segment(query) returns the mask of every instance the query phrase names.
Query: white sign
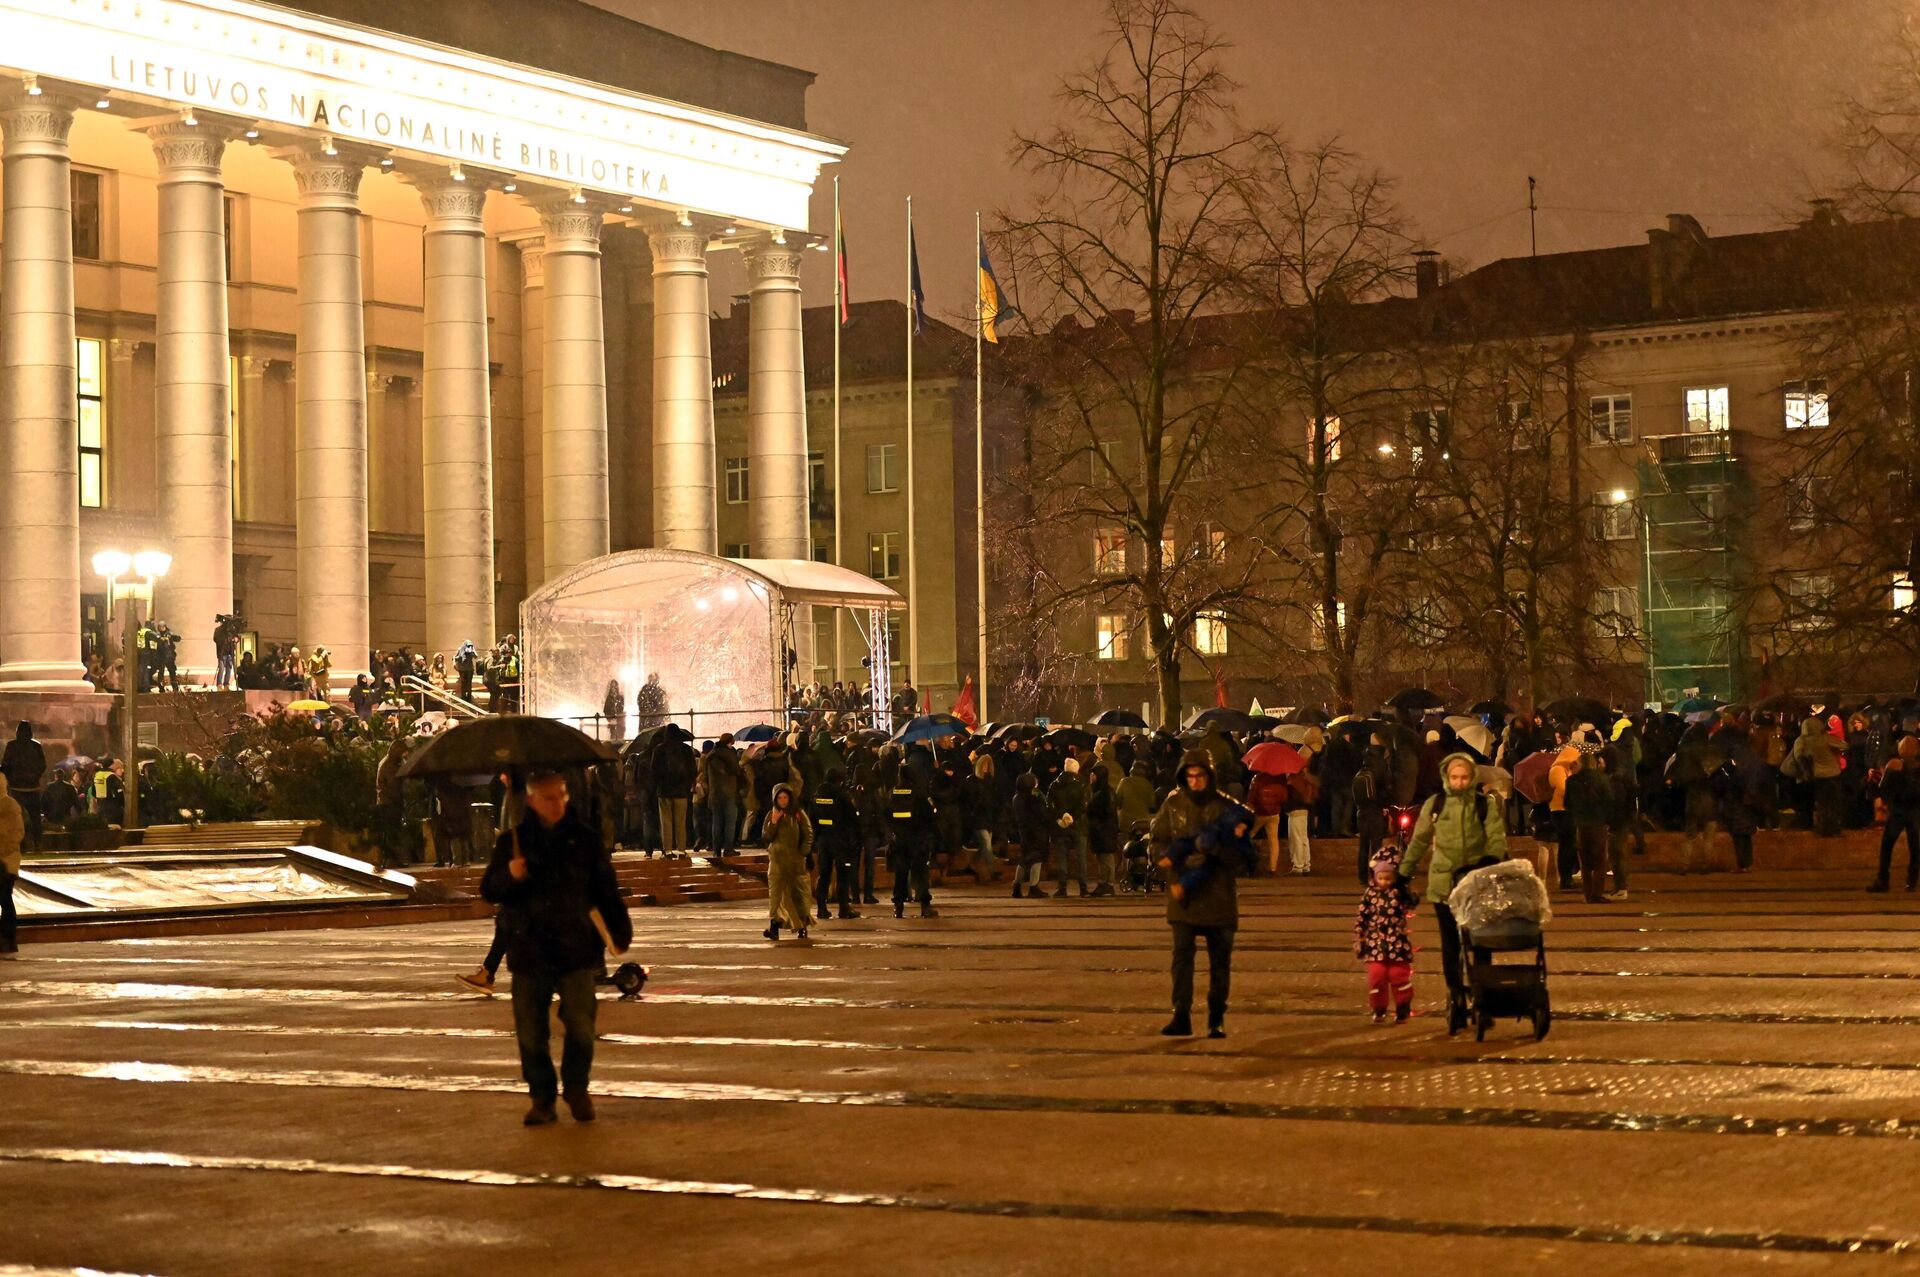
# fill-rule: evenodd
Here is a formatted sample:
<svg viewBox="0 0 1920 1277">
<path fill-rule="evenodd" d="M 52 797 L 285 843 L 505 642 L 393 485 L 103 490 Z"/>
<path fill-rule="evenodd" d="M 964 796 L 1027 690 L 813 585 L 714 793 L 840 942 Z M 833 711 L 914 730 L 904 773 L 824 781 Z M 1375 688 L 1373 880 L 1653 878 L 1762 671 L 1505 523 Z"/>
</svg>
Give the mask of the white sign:
<svg viewBox="0 0 1920 1277">
<path fill-rule="evenodd" d="M 167 109 L 189 106 L 389 149 L 398 154 L 455 161 L 668 208 L 693 210 L 772 227 L 805 230 L 810 190 L 821 166 L 844 153 L 845 147 L 807 135 L 239 0 L 0 0 L 0 66 L 102 88 Z"/>
</svg>

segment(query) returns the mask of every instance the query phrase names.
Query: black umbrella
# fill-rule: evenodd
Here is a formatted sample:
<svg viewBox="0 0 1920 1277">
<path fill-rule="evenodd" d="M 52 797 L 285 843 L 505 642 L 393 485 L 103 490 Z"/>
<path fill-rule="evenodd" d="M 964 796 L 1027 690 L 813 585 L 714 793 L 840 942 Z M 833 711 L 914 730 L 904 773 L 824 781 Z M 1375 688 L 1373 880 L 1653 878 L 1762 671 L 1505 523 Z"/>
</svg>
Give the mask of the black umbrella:
<svg viewBox="0 0 1920 1277">
<path fill-rule="evenodd" d="M 1285 720 L 1265 715 L 1254 715 L 1249 718 L 1249 731 L 1270 732 L 1279 727 L 1288 725 Z"/>
<path fill-rule="evenodd" d="M 1331 717 L 1324 708 L 1313 706 L 1302 706 L 1294 709 L 1284 716 L 1282 723 L 1307 726 L 1326 726 Z"/>
<path fill-rule="evenodd" d="M 1145 729 L 1148 725 L 1138 713 L 1123 709 L 1110 709 L 1100 714 L 1090 726 Z"/>
<path fill-rule="evenodd" d="M 1514 712 L 1512 708 L 1504 702 L 1496 699 L 1479 701 L 1472 706 L 1469 712 L 1475 716 L 1494 717 L 1504 719 L 1511 716 Z"/>
<path fill-rule="evenodd" d="M 1388 706 L 1397 710 L 1422 711 L 1444 707 L 1446 700 L 1427 688 L 1413 687 L 1396 693 L 1385 702 Z"/>
<path fill-rule="evenodd" d="M 993 734 L 994 738 L 1004 740 L 1027 740 L 1038 739 L 1046 734 L 1046 729 L 1032 723 L 1009 722 L 998 725 Z"/>
<path fill-rule="evenodd" d="M 1046 736 L 1047 740 L 1063 748 L 1077 748 L 1090 749 L 1095 746 L 1096 740 L 1092 733 L 1076 726 L 1062 726 L 1051 729 Z"/>
<path fill-rule="evenodd" d="M 676 722 L 669 721 L 638 732 L 625 746 L 623 752 L 628 753 L 644 752 L 663 742 L 672 740 L 691 741 L 693 737 L 690 730 Z"/>
<path fill-rule="evenodd" d="M 496 773 L 505 768 L 523 767 L 561 768 L 596 765 L 611 759 L 605 747 L 574 728 L 557 720 L 531 715 L 506 714 L 490 716 L 466 723 L 433 737 L 400 767 L 402 777 Z"/>
<path fill-rule="evenodd" d="M 1224 707 L 1213 707 L 1197 716 L 1190 725 L 1190 729 L 1203 730 L 1216 725 L 1225 731 L 1240 732 L 1251 730 L 1252 718 L 1247 712 Z"/>
<path fill-rule="evenodd" d="M 1590 722 L 1597 726 L 1607 725 L 1612 719 L 1611 710 L 1604 704 L 1592 698 L 1580 697 L 1567 697 L 1555 701 L 1544 707 L 1543 713 L 1570 726 L 1583 722 Z"/>
</svg>

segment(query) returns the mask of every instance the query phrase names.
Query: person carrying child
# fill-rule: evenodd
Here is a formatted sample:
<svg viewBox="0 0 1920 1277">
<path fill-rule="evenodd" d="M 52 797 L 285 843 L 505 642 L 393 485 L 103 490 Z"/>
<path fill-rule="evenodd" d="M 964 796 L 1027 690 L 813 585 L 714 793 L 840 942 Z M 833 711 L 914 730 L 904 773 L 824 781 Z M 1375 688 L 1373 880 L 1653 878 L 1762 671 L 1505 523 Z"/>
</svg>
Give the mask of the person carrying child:
<svg viewBox="0 0 1920 1277">
<path fill-rule="evenodd" d="M 1186 836 L 1173 839 L 1158 862 L 1170 883 L 1169 892 L 1173 900 L 1183 902 L 1200 892 L 1215 872 L 1227 861 L 1237 870 L 1250 876 L 1255 871 L 1256 853 L 1249 833 L 1258 821 L 1253 812 L 1228 799 L 1217 817 L 1208 824 Z"/>
<path fill-rule="evenodd" d="M 1414 951 L 1408 927 L 1417 903 L 1412 893 L 1398 878 L 1399 856 L 1390 849 L 1372 860 L 1372 878 L 1362 897 L 1354 927 L 1354 956 L 1367 965 L 1368 1002 L 1375 1025 L 1385 1022 L 1390 1001 L 1396 1025 L 1409 1018 L 1413 989 L 1412 966 Z"/>
</svg>

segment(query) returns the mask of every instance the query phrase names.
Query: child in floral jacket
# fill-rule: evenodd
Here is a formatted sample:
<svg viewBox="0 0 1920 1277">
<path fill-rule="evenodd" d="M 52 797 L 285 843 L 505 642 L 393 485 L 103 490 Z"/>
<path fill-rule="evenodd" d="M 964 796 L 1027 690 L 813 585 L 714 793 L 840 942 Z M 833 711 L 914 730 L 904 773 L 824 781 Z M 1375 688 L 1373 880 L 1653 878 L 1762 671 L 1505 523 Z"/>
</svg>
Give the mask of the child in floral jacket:
<svg viewBox="0 0 1920 1277">
<path fill-rule="evenodd" d="M 1375 857 L 1371 864 L 1372 880 L 1362 897 L 1354 929 L 1354 956 L 1366 964 L 1368 981 L 1368 1001 L 1374 1023 L 1384 1023 L 1391 1000 L 1396 1024 L 1405 1022 L 1409 1016 L 1413 990 L 1412 975 L 1413 947 L 1408 928 L 1416 900 L 1397 880 L 1398 856 L 1390 850 Z"/>
</svg>

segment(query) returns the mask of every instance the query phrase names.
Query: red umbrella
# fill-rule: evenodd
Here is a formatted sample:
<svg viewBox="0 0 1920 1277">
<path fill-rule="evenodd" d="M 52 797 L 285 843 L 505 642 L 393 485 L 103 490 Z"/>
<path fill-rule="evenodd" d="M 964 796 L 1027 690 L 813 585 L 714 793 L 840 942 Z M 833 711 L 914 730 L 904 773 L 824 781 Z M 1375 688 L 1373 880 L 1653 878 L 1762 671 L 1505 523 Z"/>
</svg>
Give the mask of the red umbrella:
<svg viewBox="0 0 1920 1277">
<path fill-rule="evenodd" d="M 1243 762 L 1252 771 L 1274 776 L 1285 776 L 1304 771 L 1307 762 L 1294 747 L 1284 742 L 1270 740 L 1256 745 L 1244 755 Z"/>
<path fill-rule="evenodd" d="M 1559 753 L 1559 748 L 1538 751 L 1519 761 L 1512 769 L 1514 789 L 1533 802 L 1547 802 L 1551 796 L 1551 786 L 1548 774 Z"/>
</svg>

